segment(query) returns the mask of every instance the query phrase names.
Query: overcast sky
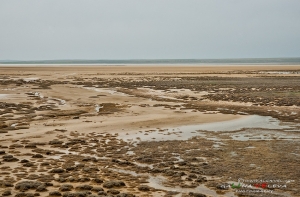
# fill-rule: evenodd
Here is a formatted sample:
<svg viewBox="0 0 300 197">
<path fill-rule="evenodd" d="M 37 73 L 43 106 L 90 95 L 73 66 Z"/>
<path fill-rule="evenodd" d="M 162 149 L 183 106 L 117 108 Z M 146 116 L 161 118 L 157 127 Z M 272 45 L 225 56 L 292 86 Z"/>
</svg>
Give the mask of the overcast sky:
<svg viewBox="0 0 300 197">
<path fill-rule="evenodd" d="M 21 0 L 0 0 L 0 60 L 30 60 L 53 59 L 152 59 L 225 58 L 278 57 L 300 57 L 300 0 Z"/>
</svg>

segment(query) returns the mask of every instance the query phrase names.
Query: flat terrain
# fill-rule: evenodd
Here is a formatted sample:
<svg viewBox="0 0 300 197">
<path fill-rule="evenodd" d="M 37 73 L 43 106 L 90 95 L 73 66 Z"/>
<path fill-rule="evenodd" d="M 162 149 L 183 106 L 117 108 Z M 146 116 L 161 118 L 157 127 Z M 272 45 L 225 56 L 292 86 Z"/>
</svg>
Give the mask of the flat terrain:
<svg viewBox="0 0 300 197">
<path fill-rule="evenodd" d="M 0 66 L 0 195 L 21 197 L 46 196 L 80 197 L 113 196 L 127 197 L 136 196 L 300 196 L 300 133 L 300 66 L 279 65 L 193 66 L 145 66 L 35 66 Z"/>
</svg>

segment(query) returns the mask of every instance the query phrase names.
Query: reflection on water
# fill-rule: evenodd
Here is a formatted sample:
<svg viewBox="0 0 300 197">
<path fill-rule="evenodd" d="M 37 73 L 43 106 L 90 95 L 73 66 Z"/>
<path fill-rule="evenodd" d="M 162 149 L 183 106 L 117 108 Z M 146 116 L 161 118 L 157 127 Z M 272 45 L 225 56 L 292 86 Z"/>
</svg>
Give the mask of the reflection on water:
<svg viewBox="0 0 300 197">
<path fill-rule="evenodd" d="M 6 98 L 9 94 L 0 94 L 0 100 L 2 98 Z"/>
<path fill-rule="evenodd" d="M 39 78 L 23 78 L 23 81 L 27 82 L 39 80 Z"/>
<path fill-rule="evenodd" d="M 192 137 L 197 136 L 206 137 L 206 135 L 202 133 L 195 131 L 209 131 L 213 132 L 230 131 L 235 131 L 243 129 L 247 129 L 256 128 L 269 130 L 272 129 L 276 130 L 283 129 L 293 129 L 292 125 L 282 125 L 279 120 L 268 116 L 250 115 L 252 116 L 248 116 L 238 119 L 232 120 L 219 122 L 207 123 L 195 125 L 189 125 L 172 128 L 158 129 L 154 129 L 150 131 L 144 132 L 138 132 L 128 135 L 120 134 L 119 137 L 126 141 L 153 141 L 176 140 L 186 140 Z M 244 140 L 244 137 L 236 137 L 233 139 L 240 140 Z M 216 138 L 211 140 L 217 140 Z"/>
<path fill-rule="evenodd" d="M 148 177 L 148 183 L 145 183 L 145 185 L 147 185 L 150 187 L 161 190 L 176 192 L 179 192 L 179 194 L 175 196 L 182 196 L 183 193 L 190 193 L 188 192 L 201 193 L 210 196 L 218 196 L 218 195 L 215 191 L 210 189 L 204 185 L 200 185 L 194 188 L 183 188 L 179 186 L 172 187 L 164 186 L 163 183 L 167 181 L 167 180 L 168 179 L 163 176 L 153 176 L 149 174 L 137 173 L 133 171 L 129 170 L 125 170 L 121 169 L 110 168 L 110 170 L 115 171 L 120 173 L 129 174 L 136 177 L 140 176 L 144 176 Z M 228 193 L 223 195 L 224 196 L 236 196 L 231 192 Z"/>
<path fill-rule="evenodd" d="M 113 95 L 126 96 L 127 94 L 120 92 L 118 92 L 118 91 L 106 88 L 102 88 L 88 87 L 83 87 L 84 89 L 91 90 L 101 93 L 107 93 Z"/>
</svg>

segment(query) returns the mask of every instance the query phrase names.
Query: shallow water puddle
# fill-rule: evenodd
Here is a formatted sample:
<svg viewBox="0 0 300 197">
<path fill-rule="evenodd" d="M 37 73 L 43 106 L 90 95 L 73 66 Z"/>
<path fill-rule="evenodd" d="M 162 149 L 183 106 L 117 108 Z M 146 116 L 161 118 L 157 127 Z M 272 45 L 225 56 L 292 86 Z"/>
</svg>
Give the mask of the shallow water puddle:
<svg viewBox="0 0 300 197">
<path fill-rule="evenodd" d="M 50 98 L 50 99 L 58 102 L 60 106 L 61 105 L 65 105 L 66 103 L 66 101 L 62 99 L 56 98 Z"/>
<path fill-rule="evenodd" d="M 214 131 L 234 131 L 239 130 L 245 128 L 255 128 L 276 129 L 280 129 L 291 128 L 288 126 L 280 125 L 280 121 L 277 119 L 268 116 L 250 115 L 252 116 L 247 116 L 240 119 L 230 120 L 231 121 L 226 121 L 211 123 L 204 123 L 206 124 L 197 125 L 198 129 L 199 130 Z"/>
<path fill-rule="evenodd" d="M 8 97 L 10 95 L 8 94 L 0 94 L 0 99 L 4 99 Z"/>
<path fill-rule="evenodd" d="M 249 133 L 242 133 L 236 134 L 232 136 L 231 135 L 232 139 L 241 141 L 258 140 L 291 140 L 300 139 L 300 137 L 293 135 L 295 134 L 289 135 L 291 134 L 285 134 L 276 132 L 268 135 L 264 134 L 258 134 L 252 133 L 254 134 L 249 135 Z"/>
<path fill-rule="evenodd" d="M 149 174 L 144 174 L 142 173 L 140 174 L 130 170 L 126 170 L 120 169 L 109 168 L 110 170 L 121 173 L 128 174 L 138 177 L 139 175 L 140 177 L 145 176 L 149 177 L 147 181 L 149 182 L 144 184 L 156 189 L 174 192 L 179 192 L 179 194 L 175 196 L 182 196 L 183 192 L 184 193 L 188 194 L 189 192 L 200 193 L 210 196 L 218 196 L 218 195 L 215 191 L 210 189 L 204 185 L 200 185 L 195 188 L 183 188 L 179 186 L 172 187 L 164 186 L 162 183 L 168 181 L 166 180 L 168 179 L 163 176 L 153 176 Z M 222 196 L 236 196 L 231 192 L 227 193 Z"/>
<path fill-rule="evenodd" d="M 39 80 L 39 78 L 23 78 L 22 80 L 26 82 L 35 81 L 35 80 Z"/>
<path fill-rule="evenodd" d="M 200 185 L 195 188 L 183 188 L 179 186 L 171 187 L 163 186 L 162 182 L 166 181 L 166 178 L 162 176 L 156 176 L 158 177 L 150 176 L 148 180 L 149 182 L 147 185 L 154 188 L 163 190 L 175 192 L 179 192 L 179 194 L 175 196 L 182 196 L 183 192 L 187 194 L 191 192 L 195 193 L 199 193 L 204 194 L 208 196 L 220 196 L 220 195 L 217 194 L 216 191 L 210 189 L 204 185 Z M 222 196 L 229 197 L 235 197 L 236 195 L 235 196 L 233 192 L 228 192 L 222 195 Z"/>
<path fill-rule="evenodd" d="M 99 112 L 101 108 L 102 108 L 104 107 L 97 104 L 95 106 L 95 111 L 98 113 Z"/>
<path fill-rule="evenodd" d="M 81 87 L 88 90 L 91 90 L 102 93 L 107 93 L 112 95 L 127 96 L 128 96 L 127 94 L 120 92 L 117 91 L 112 89 L 103 88 L 87 87 Z"/>
<path fill-rule="evenodd" d="M 263 71 L 259 72 L 259 74 L 299 74 L 299 72 L 293 71 Z"/>
<path fill-rule="evenodd" d="M 252 116 L 247 116 L 239 119 L 219 122 L 207 123 L 196 125 L 189 125 L 173 128 L 155 129 L 150 131 L 144 132 L 138 132 L 128 135 L 120 134 L 119 138 L 120 138 L 126 141 L 155 141 L 178 140 L 186 140 L 192 137 L 197 136 L 206 137 L 206 135 L 199 131 L 209 131 L 215 132 L 228 131 L 234 131 L 242 129 L 250 128 L 271 129 L 289 129 L 293 127 L 289 126 L 280 124 L 280 121 L 274 118 L 268 116 L 250 115 Z M 216 138 L 207 138 L 215 141 L 219 139 Z M 242 138 L 235 137 L 234 139 L 240 140 Z M 198 131 L 200 132 L 194 132 Z"/>
<path fill-rule="evenodd" d="M 0 101 L 1 99 L 5 100 L 8 99 L 6 100 L 19 99 L 23 99 L 24 97 L 24 95 L 20 94 L 0 94 Z"/>
</svg>

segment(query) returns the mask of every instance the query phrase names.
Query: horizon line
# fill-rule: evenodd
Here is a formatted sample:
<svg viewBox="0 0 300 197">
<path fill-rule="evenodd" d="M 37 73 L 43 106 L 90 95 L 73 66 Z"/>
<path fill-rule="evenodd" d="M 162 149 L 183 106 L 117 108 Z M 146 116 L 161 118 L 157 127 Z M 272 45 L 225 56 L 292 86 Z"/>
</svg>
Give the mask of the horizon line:
<svg viewBox="0 0 300 197">
<path fill-rule="evenodd" d="M 148 60 L 146 61 L 153 60 L 236 60 L 255 59 L 296 59 L 300 58 L 300 56 L 298 57 L 259 57 L 233 58 L 160 58 L 156 59 L 152 58 L 142 58 L 118 59 L 84 59 L 86 58 L 78 59 L 38 59 L 22 60 L 18 59 L 18 60 L 9 59 L 5 60 L 0 60 L 0 62 L 29 62 L 48 61 L 143 61 Z"/>
</svg>

